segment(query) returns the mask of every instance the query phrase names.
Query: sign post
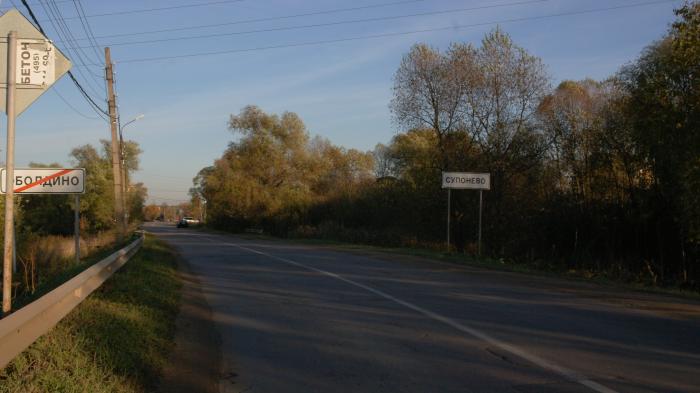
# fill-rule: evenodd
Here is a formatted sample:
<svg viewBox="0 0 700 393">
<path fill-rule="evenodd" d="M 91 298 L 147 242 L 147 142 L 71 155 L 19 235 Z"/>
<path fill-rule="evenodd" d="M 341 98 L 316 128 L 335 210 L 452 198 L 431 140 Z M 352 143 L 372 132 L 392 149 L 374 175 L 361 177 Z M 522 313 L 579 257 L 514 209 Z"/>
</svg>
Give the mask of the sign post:
<svg viewBox="0 0 700 393">
<path fill-rule="evenodd" d="M 8 33 L 6 91 L 7 135 L 6 155 L 7 175 L 7 179 L 13 178 L 14 160 L 15 128 L 15 105 L 16 73 L 16 48 L 17 32 L 13 30 Z M 14 249 L 13 245 L 14 235 L 14 194 L 12 188 L 6 194 L 5 203 L 4 240 L 3 265 L 3 302 L 2 306 L 3 314 L 9 313 L 11 309 L 12 267 L 12 260 Z"/>
<path fill-rule="evenodd" d="M 478 255 L 481 256 L 482 230 L 482 218 L 483 196 L 483 190 L 490 190 L 490 173 L 447 172 L 442 172 L 442 188 L 448 189 L 448 202 L 447 225 L 447 241 L 448 253 L 450 248 L 450 222 L 451 208 L 450 203 L 451 193 L 451 189 L 479 189 L 479 208 L 478 231 Z"/>
<path fill-rule="evenodd" d="M 0 93 L 0 110 L 5 110 L 7 115 L 6 171 L 4 179 L 9 185 L 14 177 L 14 161 L 15 119 L 59 78 L 70 69 L 71 63 L 43 34 L 16 9 L 11 9 L 0 17 L 0 37 L 7 37 L 7 41 L 0 44 L 0 59 L 7 59 L 0 62 L 0 90 L 5 90 L 4 94 Z M 3 291 L 2 311 L 5 315 L 11 311 L 12 261 L 14 250 L 13 242 L 14 216 L 14 188 L 10 187 L 5 197 L 4 245 L 3 256 Z"/>
<path fill-rule="evenodd" d="M 447 251 L 449 254 L 450 250 L 450 229 L 451 207 L 451 190 L 452 189 L 448 188 L 447 209 L 447 230 L 446 228 L 447 236 Z"/>
<path fill-rule="evenodd" d="M 75 200 L 74 223 L 75 248 L 75 261 L 77 265 L 80 261 L 80 194 L 75 194 Z"/>
<path fill-rule="evenodd" d="M 8 187 L 8 177 L 9 168 L 0 168 L 0 194 L 75 194 L 74 230 L 75 240 L 75 253 L 76 263 L 80 261 L 80 233 L 79 224 L 80 194 L 84 193 L 85 187 L 85 170 L 81 168 L 33 168 L 15 169 L 10 180 L 10 187 Z"/>
</svg>

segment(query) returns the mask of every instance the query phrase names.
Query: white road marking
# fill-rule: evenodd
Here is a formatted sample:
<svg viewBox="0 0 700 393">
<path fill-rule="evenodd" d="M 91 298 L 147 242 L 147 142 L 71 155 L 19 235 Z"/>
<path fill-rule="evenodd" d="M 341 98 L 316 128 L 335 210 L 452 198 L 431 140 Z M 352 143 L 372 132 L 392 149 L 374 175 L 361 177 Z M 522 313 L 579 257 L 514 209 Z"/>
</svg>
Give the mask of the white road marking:
<svg viewBox="0 0 700 393">
<path fill-rule="evenodd" d="M 501 341 L 481 331 L 460 323 L 454 320 L 395 297 L 385 292 L 346 278 L 340 275 L 310 266 L 285 258 L 273 255 L 233 243 L 226 242 L 225 244 L 253 253 L 265 256 L 278 261 L 331 277 L 379 296 L 417 312 L 429 318 L 447 325 L 457 330 L 477 338 L 487 343 L 528 361 L 542 368 L 560 375 L 569 380 L 577 383 L 599 393 L 619 393 L 614 390 L 598 383 L 587 377 L 569 369 L 551 362 L 515 346 Z"/>
</svg>

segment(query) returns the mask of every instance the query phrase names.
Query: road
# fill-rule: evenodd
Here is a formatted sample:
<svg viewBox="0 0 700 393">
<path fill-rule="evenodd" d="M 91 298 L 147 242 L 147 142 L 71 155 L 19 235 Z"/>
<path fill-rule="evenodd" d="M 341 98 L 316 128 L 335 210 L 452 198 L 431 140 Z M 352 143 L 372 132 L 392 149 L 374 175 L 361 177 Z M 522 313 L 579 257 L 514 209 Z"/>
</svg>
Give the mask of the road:
<svg viewBox="0 0 700 393">
<path fill-rule="evenodd" d="M 370 251 L 344 251 L 333 247 L 296 244 L 272 240 L 252 240 L 230 235 L 215 234 L 153 223 L 146 229 L 175 246 L 201 281 L 201 288 L 212 310 L 211 317 L 221 336 L 222 376 L 219 387 L 221 392 L 651 392 L 700 392 L 700 302 L 626 291 L 577 282 L 466 267 Z"/>
</svg>

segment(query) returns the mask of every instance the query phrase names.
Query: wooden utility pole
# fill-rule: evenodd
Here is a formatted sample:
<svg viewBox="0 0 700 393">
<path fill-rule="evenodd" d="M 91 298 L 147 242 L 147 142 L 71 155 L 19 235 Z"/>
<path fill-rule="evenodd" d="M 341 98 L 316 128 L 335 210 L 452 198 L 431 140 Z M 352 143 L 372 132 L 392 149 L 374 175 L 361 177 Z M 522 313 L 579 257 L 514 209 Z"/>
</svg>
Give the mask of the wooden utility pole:
<svg viewBox="0 0 700 393">
<path fill-rule="evenodd" d="M 116 110 L 116 100 L 114 90 L 113 66 L 109 47 L 105 47 L 105 62 L 106 66 L 105 70 L 106 76 L 108 99 L 108 107 L 110 119 L 111 137 L 111 149 L 115 199 L 114 203 L 115 215 L 121 239 L 126 236 L 126 223 L 124 219 L 124 203 L 122 189 L 121 161 L 120 146 L 120 141 L 118 137 L 118 128 Z"/>
</svg>

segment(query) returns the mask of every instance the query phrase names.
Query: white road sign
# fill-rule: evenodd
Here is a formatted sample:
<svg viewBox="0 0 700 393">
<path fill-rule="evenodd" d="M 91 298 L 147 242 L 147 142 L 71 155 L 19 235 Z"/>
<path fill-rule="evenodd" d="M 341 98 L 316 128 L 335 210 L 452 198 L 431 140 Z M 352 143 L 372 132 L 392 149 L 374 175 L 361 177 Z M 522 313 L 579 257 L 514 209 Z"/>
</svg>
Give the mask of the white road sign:
<svg viewBox="0 0 700 393">
<path fill-rule="evenodd" d="M 15 194 L 80 194 L 84 193 L 85 187 L 85 170 L 81 168 L 29 168 L 21 169 L 15 168 L 14 173 L 13 185 Z M 0 173 L 1 180 L 0 193 L 5 194 L 7 190 L 6 177 L 6 168 L 1 168 Z"/>
<path fill-rule="evenodd" d="M 442 172 L 442 188 L 461 189 L 473 189 L 490 190 L 490 173 L 477 173 L 455 172 Z"/>
<path fill-rule="evenodd" d="M 15 108 L 16 115 L 20 115 L 24 111 L 56 81 L 71 68 L 71 62 L 30 22 L 16 9 L 11 9 L 0 17 L 0 70 L 0 111 L 6 112 L 7 61 L 7 38 L 10 31 L 17 31 L 16 85 Z"/>
<path fill-rule="evenodd" d="M 52 43 L 46 40 L 26 39 L 21 38 L 17 40 L 17 59 L 16 82 L 19 87 L 28 86 L 47 87 L 55 82 L 55 55 L 56 51 Z"/>
</svg>

